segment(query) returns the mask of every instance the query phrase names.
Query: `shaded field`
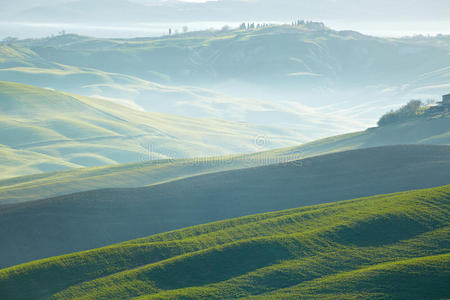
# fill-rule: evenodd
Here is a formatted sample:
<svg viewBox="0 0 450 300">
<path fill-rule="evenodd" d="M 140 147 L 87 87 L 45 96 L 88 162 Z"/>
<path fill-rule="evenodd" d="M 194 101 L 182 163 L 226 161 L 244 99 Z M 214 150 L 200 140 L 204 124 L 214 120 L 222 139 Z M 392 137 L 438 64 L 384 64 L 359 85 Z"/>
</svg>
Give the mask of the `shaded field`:
<svg viewBox="0 0 450 300">
<path fill-rule="evenodd" d="M 201 174 L 287 162 L 317 155 L 342 151 L 389 145 L 404 144 L 433 144 L 450 145 L 450 118 L 425 119 L 417 119 L 379 128 L 373 128 L 365 131 L 342 135 L 319 140 L 298 146 L 242 155 L 224 156 L 204 158 L 163 160 L 121 165 L 110 165 L 106 166 L 40 174 L 29 176 L 0 180 L 0 204 L 16 203 L 58 196 L 66 194 L 104 188 L 131 188 L 144 186 Z M 143 156 L 147 159 L 148 155 Z"/>
<path fill-rule="evenodd" d="M 388 193 L 420 188 L 436 187 L 450 182 L 450 146 L 411 145 L 407 146 L 393 146 L 349 151 L 319 156 L 281 164 L 201 175 L 141 188 L 123 189 L 107 189 L 78 193 L 52 198 L 10 205 L 0 206 L 0 243 L 9 246 L 0 248 L 0 265 L 4 267 L 46 257 L 90 249 L 166 231 L 209 222 L 252 214 Z"/>
<path fill-rule="evenodd" d="M 182 229 L 89 251 L 46 259 L 0 270 L 0 295 L 8 299 L 109 299 L 113 298 L 166 299 L 215 299 L 249 297 L 273 299 L 286 298 L 330 298 L 363 299 L 367 298 L 388 299 L 396 298 L 427 299 L 449 298 L 448 281 L 450 277 L 449 232 L 450 185 L 436 188 L 376 196 L 250 216 Z"/>
</svg>

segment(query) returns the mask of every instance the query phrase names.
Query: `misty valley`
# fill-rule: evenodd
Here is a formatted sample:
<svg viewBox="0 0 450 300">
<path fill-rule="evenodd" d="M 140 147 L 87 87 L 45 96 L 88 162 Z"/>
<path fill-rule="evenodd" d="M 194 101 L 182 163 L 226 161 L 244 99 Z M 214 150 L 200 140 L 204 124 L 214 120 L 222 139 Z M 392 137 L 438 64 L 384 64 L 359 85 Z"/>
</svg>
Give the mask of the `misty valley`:
<svg viewBox="0 0 450 300">
<path fill-rule="evenodd" d="M 114 0 L 20 0 L 4 4 L 0 16 L 0 175 L 0 299 L 436 299 L 450 299 L 450 53 L 449 2 L 390 1 L 227 0 L 211 1 Z M 389 35 L 403 26 L 424 34 Z"/>
</svg>

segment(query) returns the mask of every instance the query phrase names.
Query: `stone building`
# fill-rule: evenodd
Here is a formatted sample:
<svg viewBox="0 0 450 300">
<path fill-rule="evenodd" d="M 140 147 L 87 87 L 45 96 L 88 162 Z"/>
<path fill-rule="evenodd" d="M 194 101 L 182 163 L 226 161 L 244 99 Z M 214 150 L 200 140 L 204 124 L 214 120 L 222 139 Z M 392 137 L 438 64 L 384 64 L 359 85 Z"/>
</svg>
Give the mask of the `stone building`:
<svg viewBox="0 0 450 300">
<path fill-rule="evenodd" d="M 443 95 L 442 98 L 442 105 L 445 106 L 450 106 L 450 94 L 446 94 L 448 95 Z"/>
<path fill-rule="evenodd" d="M 450 109 L 450 94 L 448 94 L 442 96 L 442 102 L 437 102 L 436 104 L 429 107 L 428 112 L 429 114 L 434 115 L 448 114 Z"/>
</svg>

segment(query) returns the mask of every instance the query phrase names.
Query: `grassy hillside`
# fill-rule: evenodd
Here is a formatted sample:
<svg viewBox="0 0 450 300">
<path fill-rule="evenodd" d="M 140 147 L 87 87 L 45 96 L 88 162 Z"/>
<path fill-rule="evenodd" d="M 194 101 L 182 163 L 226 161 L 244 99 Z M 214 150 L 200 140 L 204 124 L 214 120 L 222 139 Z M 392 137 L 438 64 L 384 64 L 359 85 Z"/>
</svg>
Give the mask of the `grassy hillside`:
<svg viewBox="0 0 450 300">
<path fill-rule="evenodd" d="M 147 110 L 193 117 L 205 117 L 272 125 L 280 125 L 301 130 L 303 135 L 316 139 L 364 128 L 369 124 L 374 124 L 382 113 L 412 98 L 435 99 L 448 92 L 449 67 L 448 63 L 449 39 L 444 36 L 425 38 L 393 39 L 372 37 L 349 31 L 335 31 L 327 28 L 313 29 L 302 26 L 272 26 L 253 30 L 204 31 L 156 38 L 104 39 L 69 34 L 46 38 L 19 41 L 12 43 L 0 43 L 0 80 L 13 81 L 61 90 L 86 96 L 99 96 L 131 100 Z"/>
<path fill-rule="evenodd" d="M 379 146 L 402 144 L 433 144 L 450 145 L 450 118 L 425 119 L 419 118 L 414 120 L 379 128 L 373 128 L 365 131 L 327 138 L 295 147 L 278 149 L 254 154 L 197 159 L 169 160 L 137 163 L 125 165 L 116 165 L 81 169 L 0 180 L 0 204 L 23 202 L 33 200 L 95 189 L 117 187 L 123 188 L 130 187 L 139 187 L 190 176 L 213 172 L 279 163 L 321 154 Z M 4 163 L 13 166 L 21 165 L 20 157 L 10 156 Z M 257 142 L 267 143 L 262 136 Z M 22 152 L 24 156 L 27 152 Z M 28 155 L 36 155 L 32 153 Z"/>
<path fill-rule="evenodd" d="M 96 190 L 17 204 L 0 206 L 0 243 L 11 246 L 0 248 L 0 266 L 8 266 L 41 258 L 94 248 L 139 237 L 204 223 L 251 214 L 393 192 L 397 192 L 417 188 L 428 188 L 450 183 L 450 146 L 411 146 L 397 146 L 350 151 L 305 159 L 282 164 L 201 175 L 142 188 Z"/>
<path fill-rule="evenodd" d="M 270 151 L 271 155 L 292 155 L 300 153 L 307 156 L 326 153 L 356 149 L 389 145 L 427 144 L 450 145 L 450 119 L 446 114 L 435 118 L 425 117 L 420 117 L 402 122 L 381 127 L 371 128 L 364 131 L 341 135 L 318 140 L 298 146 Z"/>
<path fill-rule="evenodd" d="M 62 170 L 70 168 L 134 162 L 153 159 L 199 157 L 237 153 L 252 152 L 266 148 L 272 148 L 298 143 L 303 140 L 295 131 L 266 126 L 260 126 L 210 119 L 195 119 L 156 113 L 148 113 L 127 108 L 105 100 L 83 97 L 15 83 L 0 82 L 0 116 L 1 166 L 3 171 L 0 177 L 4 178 L 21 175 Z M 267 143 L 257 144 L 258 137 L 267 137 Z"/>
<path fill-rule="evenodd" d="M 450 46 L 446 37 L 431 39 L 427 42 L 419 39 L 392 39 L 371 37 L 350 31 L 336 31 L 326 28 L 308 28 L 308 26 L 271 26 L 265 28 L 250 30 L 206 31 L 155 38 L 127 39 L 102 39 L 71 35 L 65 35 L 42 39 L 19 41 L 18 45 L 32 49 L 34 53 L 49 61 L 79 67 L 89 67 L 104 71 L 132 75 L 145 79 L 159 81 L 163 78 L 170 82 L 179 83 L 237 79 L 255 82 L 270 82 L 277 85 L 295 82 L 301 84 L 323 82 L 330 79 L 336 84 L 350 84 L 353 79 L 353 85 L 395 82 L 398 83 L 416 79 L 420 75 L 447 67 L 447 52 Z M 422 64 L 411 64 L 421 60 Z M 387 74 L 385 70 L 396 70 Z M 367 63 L 369 56 L 371 63 Z"/>
<path fill-rule="evenodd" d="M 298 154 L 289 155 L 279 154 L 273 155 L 269 153 L 259 152 L 254 154 L 234 155 L 204 158 L 184 159 L 173 159 L 146 161 L 140 163 L 111 165 L 89 168 L 80 168 L 72 170 L 31 175 L 0 180 L 0 205 L 18 203 L 96 189 L 113 188 L 130 188 L 146 186 L 203 174 L 238 169 L 281 163 L 297 160 L 305 156 Z M 11 163 L 11 158 L 7 158 L 12 167 L 23 162 Z M 30 159 L 37 157 L 33 152 Z"/>
<path fill-rule="evenodd" d="M 371 298 L 384 299 L 440 299 L 450 297 L 448 286 L 450 264 L 449 223 L 450 185 L 436 188 L 391 194 L 250 216 L 173 231 L 103 248 L 32 262 L 0 271 L 0 295 L 8 299 L 108 299 L 115 298 L 128 299 L 136 297 L 140 299 L 215 299 L 249 297 L 275 299 L 291 297 L 306 299 L 328 298 L 363 299 Z"/>
</svg>

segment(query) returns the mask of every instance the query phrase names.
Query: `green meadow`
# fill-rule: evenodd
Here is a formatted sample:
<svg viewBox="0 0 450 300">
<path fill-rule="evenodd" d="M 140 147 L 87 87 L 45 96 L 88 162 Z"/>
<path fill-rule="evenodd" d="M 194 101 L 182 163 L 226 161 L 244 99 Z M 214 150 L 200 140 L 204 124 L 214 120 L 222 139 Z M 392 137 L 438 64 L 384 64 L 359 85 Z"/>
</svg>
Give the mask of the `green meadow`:
<svg viewBox="0 0 450 300">
<path fill-rule="evenodd" d="M 136 188 L 116 188 L 100 189 L 93 186 L 92 190 L 48 198 L 0 206 L 0 235 L 2 244 L 14 246 L 0 248 L 0 267 L 6 267 L 43 258 L 96 248 L 141 237 L 230 218 L 343 200 L 422 188 L 430 188 L 448 184 L 450 164 L 450 146 L 426 145 L 405 145 L 380 147 L 340 152 L 278 164 L 203 174 Z M 60 184 L 72 185 L 64 181 Z"/>
<path fill-rule="evenodd" d="M 207 30 L 176 35 L 149 38 L 117 39 L 97 38 L 70 34 L 38 39 L 31 39 L 2 44 L 0 55 L 3 61 L 1 65 L 8 73 L 11 66 L 36 68 L 61 69 L 61 65 L 79 68 L 89 68 L 111 73 L 125 74 L 151 81 L 180 84 L 206 82 L 214 82 L 218 80 L 237 79 L 243 82 L 269 83 L 273 86 L 282 85 L 287 88 L 293 88 L 292 83 L 304 85 L 324 83 L 328 78 L 336 83 L 357 86 L 372 81 L 379 83 L 397 83 L 412 79 L 419 87 L 427 86 L 430 80 L 442 82 L 448 73 L 446 55 L 450 45 L 447 36 L 431 37 L 427 40 L 419 36 L 414 38 L 384 38 L 365 35 L 352 31 L 339 31 L 328 28 L 310 28 L 303 26 L 269 26 L 250 30 Z M 413 61 L 421 61 L 421 64 L 411 65 Z M 421 51 L 409 51 L 412 47 Z M 23 69 L 23 73 L 30 73 L 28 69 Z M 372 60 L 373 64 L 367 64 L 368 59 Z M 395 72 L 387 73 L 387 69 Z"/>
<path fill-rule="evenodd" d="M 295 129 L 298 143 L 363 129 L 369 124 L 375 124 L 377 118 L 389 108 L 394 108 L 412 98 L 434 99 L 448 92 L 450 42 L 447 36 L 396 38 L 373 37 L 348 30 L 339 31 L 328 28 L 311 28 L 307 26 L 269 26 L 250 30 L 206 30 L 169 36 L 122 39 L 99 38 L 70 34 L 66 34 L 45 38 L 0 42 L 0 80 L 11 81 L 68 92 L 73 94 L 105 98 L 149 111 L 193 117 L 221 119 L 237 122 L 256 123 Z"/>
<path fill-rule="evenodd" d="M 0 42 L 0 300 L 85 299 L 450 299 L 450 120 L 448 94 L 450 39 L 448 35 L 393 38 L 371 36 L 348 30 L 334 30 L 321 23 L 299 21 L 292 25 L 244 24 L 234 29 L 173 32 L 161 37 L 123 38 L 100 38 L 62 33 L 44 38 L 17 39 L 11 36 Z M 52 6 L 38 6 L 27 13 L 68 8 L 73 13 L 86 2 L 78 1 Z M 194 5 L 223 5 L 226 1 L 191 4 L 168 1 L 170 8 Z M 127 8 L 139 5 L 108 0 L 106 14 L 120 2 Z"/>
<path fill-rule="evenodd" d="M 85 142 L 78 148 L 73 149 L 71 141 L 63 142 L 57 145 L 44 145 L 38 148 L 40 152 L 34 151 L 17 150 L 13 152 L 11 148 L 4 146 L 4 156 L 0 160 L 9 174 L 4 172 L 3 177 L 12 176 L 15 172 L 26 173 L 25 168 L 32 168 L 31 173 L 39 172 L 35 167 L 39 160 L 62 164 L 72 170 L 55 172 L 49 172 L 0 180 L 0 204 L 15 203 L 57 196 L 71 193 L 104 188 L 129 188 L 150 185 L 197 175 L 228 170 L 260 166 L 291 161 L 314 156 L 344 151 L 398 144 L 407 145 L 413 144 L 432 145 L 450 145 L 450 119 L 448 115 L 433 117 L 422 116 L 386 126 L 373 128 L 362 131 L 322 139 L 296 146 L 239 155 L 213 156 L 208 158 L 176 159 L 167 159 L 157 160 L 161 155 L 157 153 L 150 153 L 141 145 L 135 145 L 129 140 L 124 144 L 116 140 L 112 142 L 107 140 L 99 141 L 96 145 L 98 154 L 92 154 L 92 146 L 90 142 Z M 129 153 L 125 149 L 132 148 L 129 158 L 139 160 L 139 162 L 128 164 L 115 164 L 114 158 L 106 147 L 111 144 L 124 146 L 119 149 L 115 148 L 117 153 Z M 72 155 L 79 158 L 86 156 L 102 159 L 104 163 L 114 163 L 103 166 L 82 168 L 78 165 L 74 165 L 67 155 Z M 258 143 L 270 146 L 273 140 L 273 136 L 256 136 L 252 146 L 259 148 Z M 49 152 L 52 147 L 66 149 L 72 149 L 73 154 L 56 152 Z M 174 147 L 185 147 L 185 144 L 180 145 L 169 144 Z M 161 138 L 154 142 L 161 143 Z M 189 153 L 194 156 L 199 153 Z M 98 165 L 102 162 L 95 160 Z M 157 151 L 156 147 L 150 150 Z M 123 135 L 121 139 L 127 140 Z M 31 163 L 25 164 L 24 160 Z M 150 138 L 149 142 L 154 143 Z"/>
<path fill-rule="evenodd" d="M 212 119 L 189 118 L 180 116 L 140 111 L 115 104 L 110 101 L 73 95 L 16 83 L 0 82 L 0 134 L 1 144 L 0 148 L 2 172 L 0 178 L 4 178 L 84 167 L 136 162 L 147 160 L 214 156 L 238 153 L 244 153 L 296 144 L 303 139 L 293 130 Z M 258 137 L 264 137 L 263 144 L 257 144 Z"/>
<path fill-rule="evenodd" d="M 304 298 L 385 299 L 440 299 L 449 297 L 448 282 L 450 276 L 449 231 L 450 186 L 390 194 L 249 216 L 173 231 L 98 249 L 41 260 L 0 270 L 0 293 L 8 299 L 190 299 L 257 298 L 278 299 L 286 297 Z"/>
</svg>

